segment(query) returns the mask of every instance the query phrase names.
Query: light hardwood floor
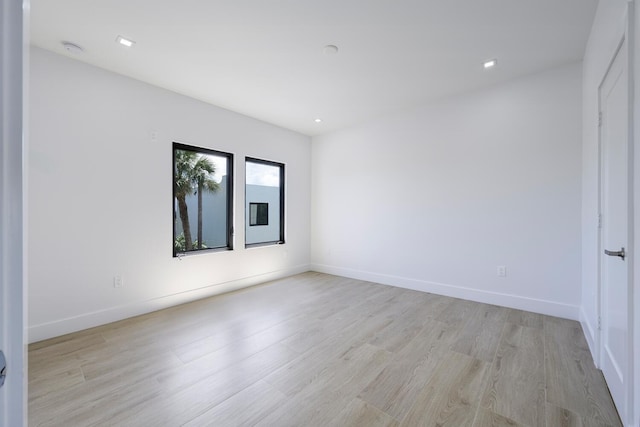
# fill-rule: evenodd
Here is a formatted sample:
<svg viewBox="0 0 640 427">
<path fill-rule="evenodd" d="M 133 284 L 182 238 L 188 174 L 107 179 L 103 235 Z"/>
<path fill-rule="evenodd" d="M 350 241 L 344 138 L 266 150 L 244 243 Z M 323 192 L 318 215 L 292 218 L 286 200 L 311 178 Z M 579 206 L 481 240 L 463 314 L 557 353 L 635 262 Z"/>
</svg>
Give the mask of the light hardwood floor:
<svg viewBox="0 0 640 427">
<path fill-rule="evenodd" d="M 619 420 L 600 371 L 595 368 L 578 322 L 317 273 L 306 273 L 256 287 L 203 300 L 38 343 L 29 347 L 29 422 L 30 426 L 353 426 L 554 426 L 620 426 Z"/>
</svg>

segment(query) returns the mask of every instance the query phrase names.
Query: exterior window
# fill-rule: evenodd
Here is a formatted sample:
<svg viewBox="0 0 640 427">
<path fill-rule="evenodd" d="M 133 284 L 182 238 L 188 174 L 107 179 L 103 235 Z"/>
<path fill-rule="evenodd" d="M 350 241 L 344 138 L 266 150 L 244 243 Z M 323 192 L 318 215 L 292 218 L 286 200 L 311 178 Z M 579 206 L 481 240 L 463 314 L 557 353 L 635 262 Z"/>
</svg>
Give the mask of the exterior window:
<svg viewBox="0 0 640 427">
<path fill-rule="evenodd" d="M 250 203 L 249 208 L 249 226 L 261 226 L 269 224 L 268 216 L 269 207 L 269 203 Z"/>
<path fill-rule="evenodd" d="M 233 186 L 233 154 L 175 143 L 173 143 L 173 257 L 192 252 L 217 249 L 232 249 Z"/>
<path fill-rule="evenodd" d="M 284 244 L 284 220 L 284 165 L 280 163 L 246 157 L 245 213 L 245 243 L 245 247 L 273 244 Z"/>
</svg>

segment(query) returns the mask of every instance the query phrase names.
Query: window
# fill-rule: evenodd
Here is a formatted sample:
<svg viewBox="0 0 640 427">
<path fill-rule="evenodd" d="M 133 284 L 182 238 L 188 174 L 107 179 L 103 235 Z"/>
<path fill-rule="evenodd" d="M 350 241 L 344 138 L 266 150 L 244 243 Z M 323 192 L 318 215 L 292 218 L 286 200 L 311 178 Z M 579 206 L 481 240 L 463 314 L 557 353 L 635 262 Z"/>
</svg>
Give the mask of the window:
<svg viewBox="0 0 640 427">
<path fill-rule="evenodd" d="M 245 213 L 245 247 L 272 244 L 284 244 L 284 165 L 280 163 L 246 157 Z"/>
<path fill-rule="evenodd" d="M 269 203 L 250 203 L 249 216 L 249 226 L 260 226 L 269 224 L 268 215 Z"/>
<path fill-rule="evenodd" d="M 173 257 L 192 252 L 216 249 L 232 249 L 233 186 L 233 154 L 175 143 L 173 143 Z"/>
</svg>

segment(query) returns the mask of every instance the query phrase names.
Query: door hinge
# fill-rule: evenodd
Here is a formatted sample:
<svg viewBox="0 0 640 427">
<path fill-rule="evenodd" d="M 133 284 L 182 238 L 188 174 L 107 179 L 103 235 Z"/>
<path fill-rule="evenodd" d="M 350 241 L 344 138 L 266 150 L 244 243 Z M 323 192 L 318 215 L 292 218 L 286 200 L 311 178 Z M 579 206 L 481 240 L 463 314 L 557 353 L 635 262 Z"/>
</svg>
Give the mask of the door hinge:
<svg viewBox="0 0 640 427">
<path fill-rule="evenodd" d="M 598 125 L 599 127 L 602 126 L 602 112 L 599 112 L 598 117 Z"/>
<path fill-rule="evenodd" d="M 597 225 L 598 229 L 602 228 L 602 214 L 598 214 L 597 223 Z"/>
<path fill-rule="evenodd" d="M 597 325 L 597 329 L 600 331 L 602 327 L 602 323 L 600 315 L 598 318 Z"/>
</svg>

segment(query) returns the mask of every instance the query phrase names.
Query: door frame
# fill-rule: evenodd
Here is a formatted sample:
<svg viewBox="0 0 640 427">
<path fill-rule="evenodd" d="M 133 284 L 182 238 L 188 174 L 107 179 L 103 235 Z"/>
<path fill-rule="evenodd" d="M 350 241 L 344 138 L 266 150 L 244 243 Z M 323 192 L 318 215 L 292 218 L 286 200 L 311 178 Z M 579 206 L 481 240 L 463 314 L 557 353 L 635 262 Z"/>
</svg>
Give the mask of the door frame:
<svg viewBox="0 0 640 427">
<path fill-rule="evenodd" d="M 27 132 L 26 117 L 27 69 L 29 0 L 0 0 L 0 63 L 4 65 L 0 71 L 0 162 L 2 167 L 0 174 L 0 272 L 0 328 L 0 348 L 4 351 L 7 362 L 6 382 L 0 390 L 0 426 L 21 426 L 27 424 L 26 277 L 26 146 Z"/>
<path fill-rule="evenodd" d="M 628 152 L 627 165 L 627 182 L 628 218 L 627 241 L 628 248 L 627 281 L 627 293 L 629 297 L 627 301 L 627 328 L 628 332 L 627 341 L 628 379 L 625 389 L 624 406 L 619 414 L 624 425 L 631 425 L 634 416 L 634 386 L 635 370 L 639 368 L 634 363 L 634 268 L 635 250 L 634 237 L 634 149 L 633 124 L 634 119 L 633 110 L 633 82 L 634 59 L 633 50 L 633 21 L 634 9 L 632 3 L 627 3 L 627 8 L 624 19 L 624 30 L 621 35 L 598 86 L 598 117 L 600 117 L 602 109 L 601 89 L 618 54 L 624 47 L 627 58 L 627 69 L 628 101 L 627 148 Z M 603 228 L 599 219 L 598 246 L 598 279 L 597 298 L 598 324 L 596 340 L 597 353 L 595 363 L 600 368 L 603 359 L 604 349 L 604 344 L 602 336 L 601 321 L 603 314 L 603 277 L 604 249 Z M 603 145 L 602 128 L 598 125 L 598 216 L 602 219 L 603 195 Z"/>
</svg>

